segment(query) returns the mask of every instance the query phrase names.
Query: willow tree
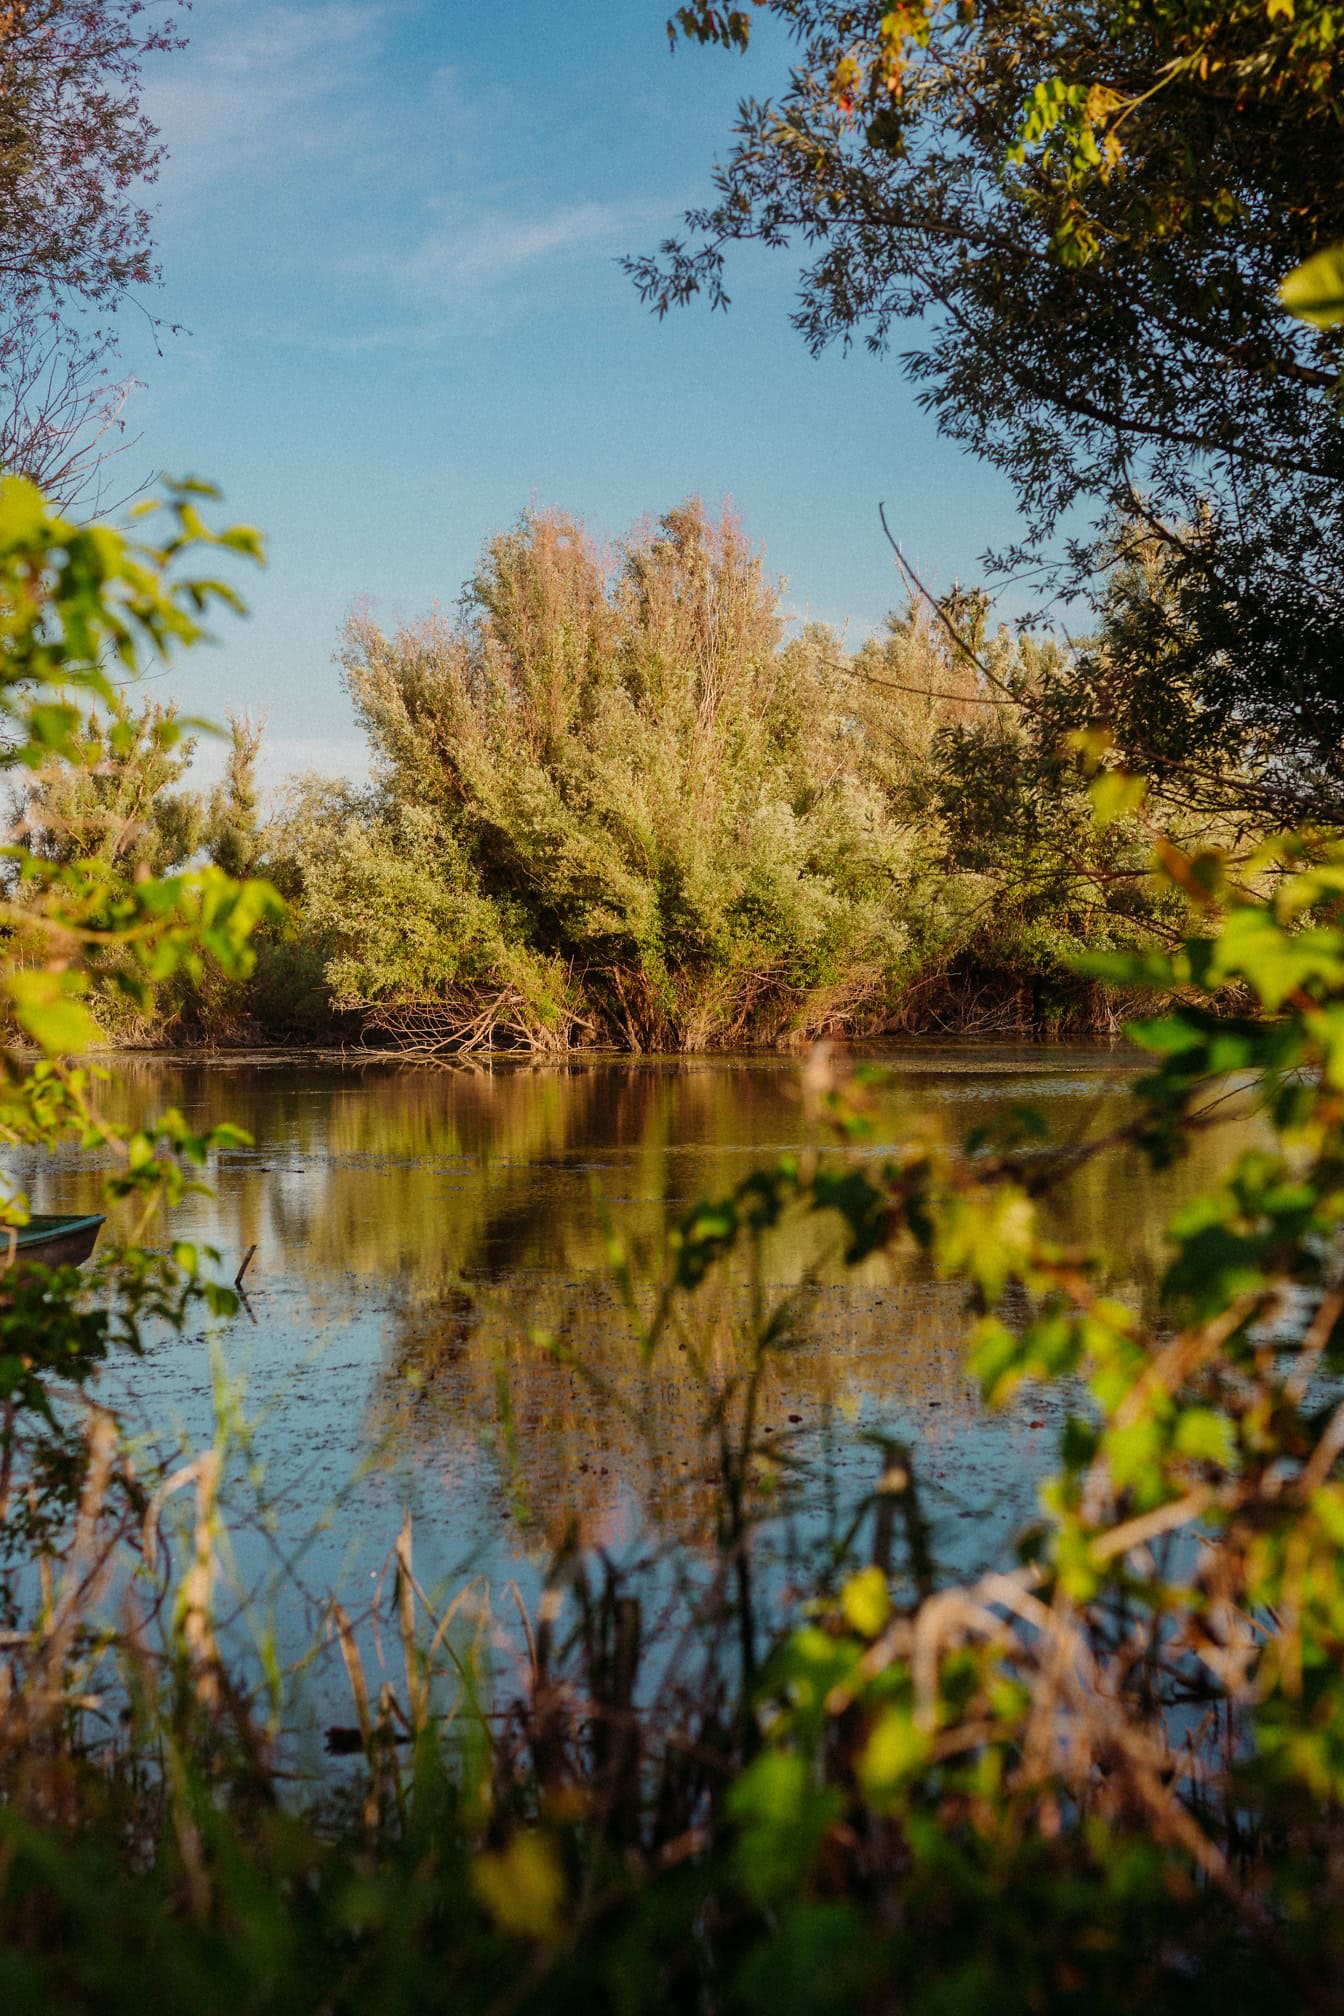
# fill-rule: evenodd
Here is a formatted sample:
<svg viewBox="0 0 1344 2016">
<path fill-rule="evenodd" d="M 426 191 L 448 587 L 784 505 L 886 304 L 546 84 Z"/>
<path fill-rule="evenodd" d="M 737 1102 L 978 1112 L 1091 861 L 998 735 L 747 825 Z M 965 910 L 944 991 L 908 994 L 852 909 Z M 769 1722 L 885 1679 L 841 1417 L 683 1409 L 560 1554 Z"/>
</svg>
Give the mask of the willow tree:
<svg viewBox="0 0 1344 2016">
<path fill-rule="evenodd" d="M 686 235 L 630 265 L 641 291 L 661 312 L 698 294 L 726 306 L 729 253 L 744 240 L 803 252 L 794 322 L 813 350 L 858 339 L 879 353 L 900 344 L 902 365 L 943 432 L 1004 472 L 1015 486 L 1027 532 L 1003 565 L 1051 555 L 1057 588 L 1094 593 L 1104 621 L 1102 647 L 1084 654 L 1058 697 L 1059 720 L 1105 717 L 1125 754 L 1198 803 L 1268 816 L 1344 817 L 1344 433 L 1339 396 L 1341 332 L 1290 316 L 1278 292 L 1288 271 L 1344 237 L 1340 83 L 1344 9 L 1310 0 L 1215 6 L 1204 0 L 961 1 L 758 0 L 754 10 L 688 5 L 670 26 L 674 35 L 744 47 L 758 15 L 776 16 L 797 44 L 777 97 L 743 102 L 712 203 L 688 215 Z"/>
</svg>

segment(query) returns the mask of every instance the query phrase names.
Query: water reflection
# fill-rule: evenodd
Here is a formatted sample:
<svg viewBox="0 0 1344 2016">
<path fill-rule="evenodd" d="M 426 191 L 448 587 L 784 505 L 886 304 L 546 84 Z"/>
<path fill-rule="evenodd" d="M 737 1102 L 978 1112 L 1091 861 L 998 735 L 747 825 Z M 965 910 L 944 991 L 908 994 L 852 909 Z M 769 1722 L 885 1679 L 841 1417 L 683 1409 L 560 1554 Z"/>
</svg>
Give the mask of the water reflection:
<svg viewBox="0 0 1344 2016">
<path fill-rule="evenodd" d="M 723 1191 L 754 1165 L 808 1141 L 796 1066 L 780 1059 L 605 1060 L 456 1072 L 297 1059 L 118 1060 L 106 1103 L 128 1121 L 172 1103 L 200 1126 L 229 1118 L 249 1129 L 256 1146 L 222 1156 L 211 1176 L 218 1195 L 185 1206 L 176 1229 L 221 1247 L 227 1275 L 250 1244 L 258 1249 L 248 1280 L 256 1324 L 236 1326 L 229 1350 L 248 1364 L 258 1402 L 275 1401 L 265 1437 L 277 1481 L 305 1479 L 298 1499 L 311 1511 L 371 1450 L 380 1452 L 357 1502 L 373 1524 L 409 1489 L 449 1557 L 502 1560 L 542 1549 L 575 1514 L 590 1537 L 617 1545 L 652 1504 L 691 1522 L 705 1494 L 701 1390 L 689 1367 L 697 1352 L 721 1374 L 735 1364 L 748 1314 L 744 1279 L 713 1282 L 686 1313 L 687 1331 L 644 1373 L 608 1275 L 604 1220 L 653 1267 L 666 1229 L 697 1196 Z M 831 1228 L 797 1215 L 771 1237 L 763 1263 L 771 1294 L 798 1293 L 790 1348 L 769 1374 L 762 1420 L 783 1447 L 830 1451 L 827 1489 L 848 1474 L 857 1489 L 873 1459 L 854 1431 L 888 1425 L 917 1437 L 928 1471 L 945 1481 L 951 1515 L 977 1508 L 980 1541 L 1022 1512 L 1049 1446 L 1050 1412 L 1035 1405 L 986 1425 L 961 1372 L 962 1298 L 914 1258 L 845 1274 Z M 1107 1129 L 1122 1117 L 1132 1061 L 1107 1052 L 962 1048 L 899 1052 L 880 1100 L 876 1151 L 919 1134 L 957 1141 L 1018 1103 L 1038 1108 L 1057 1137 Z M 1118 1252 L 1125 1287 L 1148 1295 L 1163 1264 L 1162 1227 L 1178 1195 L 1209 1178 L 1245 1121 L 1196 1143 L 1190 1162 L 1158 1181 L 1132 1155 L 1112 1154 L 1084 1169 L 1055 1206 L 1061 1237 Z M 209 1374 L 200 1344 L 188 1339 L 154 1352 L 135 1377 L 147 1412 L 202 1426 Z M 22 1168 L 37 1209 L 83 1208 L 95 1202 L 96 1179 L 71 1156 Z M 539 1329 L 580 1358 L 590 1377 L 528 1339 Z"/>
</svg>

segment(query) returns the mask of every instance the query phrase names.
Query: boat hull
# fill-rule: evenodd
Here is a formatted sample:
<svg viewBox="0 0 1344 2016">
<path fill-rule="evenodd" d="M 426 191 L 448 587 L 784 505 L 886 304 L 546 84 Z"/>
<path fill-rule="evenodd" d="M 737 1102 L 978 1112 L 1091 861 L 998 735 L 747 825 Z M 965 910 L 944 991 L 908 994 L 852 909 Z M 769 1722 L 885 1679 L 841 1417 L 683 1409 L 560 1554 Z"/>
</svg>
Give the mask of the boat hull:
<svg viewBox="0 0 1344 2016">
<path fill-rule="evenodd" d="M 38 1265 L 50 1268 L 83 1264 L 91 1255 L 105 1220 L 102 1215 L 34 1215 L 26 1226 L 17 1228 L 14 1249 L 8 1250 L 7 1234 L 0 1228 L 0 1272 L 27 1265 Z"/>
</svg>

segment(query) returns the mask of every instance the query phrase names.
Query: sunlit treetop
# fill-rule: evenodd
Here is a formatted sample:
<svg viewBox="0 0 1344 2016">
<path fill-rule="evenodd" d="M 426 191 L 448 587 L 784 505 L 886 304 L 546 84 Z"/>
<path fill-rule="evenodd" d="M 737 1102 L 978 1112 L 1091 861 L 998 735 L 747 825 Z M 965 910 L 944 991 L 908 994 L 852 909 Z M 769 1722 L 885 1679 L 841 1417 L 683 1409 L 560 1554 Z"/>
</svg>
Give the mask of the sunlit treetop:
<svg viewBox="0 0 1344 2016">
<path fill-rule="evenodd" d="M 838 115 L 866 144 L 899 156 L 907 152 L 932 94 L 949 85 L 957 98 L 953 126 L 997 139 L 1004 176 L 1026 202 L 1052 214 L 1058 254 L 1074 262 L 1097 256 L 1124 221 L 1131 234 L 1169 236 L 1201 201 L 1225 223 L 1236 218 L 1238 194 L 1228 186 L 1197 194 L 1201 163 L 1187 155 L 1162 197 L 1131 179 L 1131 205 L 1093 218 L 1088 201 L 1103 186 L 1120 184 L 1164 134 L 1174 149 L 1180 124 L 1200 101 L 1219 117 L 1263 122 L 1266 111 L 1340 131 L 1344 9 L 1323 0 L 1242 0 L 1228 7 L 1209 0 L 1115 0 L 1115 4 L 1051 7 L 970 0 L 901 0 L 896 6 L 817 4 L 817 0 L 753 0 L 753 9 L 779 17 L 804 50 L 790 93 L 829 100 Z M 744 50 L 749 44 L 753 13 L 699 2 L 679 8 L 668 24 L 669 36 Z"/>
</svg>

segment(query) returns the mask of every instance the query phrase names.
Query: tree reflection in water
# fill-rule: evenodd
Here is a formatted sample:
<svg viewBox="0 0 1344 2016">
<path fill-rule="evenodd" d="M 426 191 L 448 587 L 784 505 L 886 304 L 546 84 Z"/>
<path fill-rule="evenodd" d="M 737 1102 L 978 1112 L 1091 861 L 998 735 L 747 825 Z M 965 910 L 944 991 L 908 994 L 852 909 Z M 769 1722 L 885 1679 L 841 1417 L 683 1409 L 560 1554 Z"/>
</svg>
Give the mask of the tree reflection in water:
<svg viewBox="0 0 1344 2016">
<path fill-rule="evenodd" d="M 243 1342 L 261 1389 L 293 1377 L 269 1429 L 279 1475 L 327 1451 L 326 1479 L 370 1449 L 379 1451 L 365 1509 L 386 1513 L 394 1471 L 410 1472 L 450 1546 L 539 1555 L 575 1524 L 585 1540 L 618 1545 L 648 1521 L 694 1538 L 711 1514 L 704 1383 L 690 1369 L 697 1350 L 712 1381 L 729 1384 L 750 1344 L 749 1287 L 741 1275 L 711 1280 L 684 1311 L 685 1332 L 644 1368 L 609 1273 L 604 1218 L 652 1278 L 661 1266 L 665 1231 L 699 1196 L 721 1194 L 753 1167 L 809 1143 L 796 1062 L 781 1058 L 601 1059 L 456 1071 L 287 1057 L 116 1060 L 109 1103 L 125 1117 L 173 1102 L 200 1122 L 232 1118 L 251 1132 L 256 1146 L 224 1157 L 213 1175 L 218 1197 L 192 1201 L 177 1228 L 235 1256 L 258 1246 L 249 1281 L 257 1324 Z M 793 1458 L 804 1459 L 801 1517 L 830 1517 L 836 1491 L 866 1489 L 875 1459 L 862 1433 L 889 1429 L 915 1440 L 949 1518 L 966 1520 L 960 1547 L 988 1548 L 1031 1505 L 1033 1473 L 1051 1446 L 1029 1399 L 1005 1421 L 986 1425 L 961 1369 L 962 1291 L 932 1279 L 919 1259 L 844 1270 L 832 1228 L 799 1213 L 767 1239 L 761 1269 L 770 1297 L 795 1294 L 788 1349 L 774 1358 L 761 1395 L 762 1487 L 786 1484 Z M 1058 1137 L 1103 1130 L 1118 1115 L 1131 1059 L 1097 1050 L 954 1047 L 894 1052 L 872 1149 L 931 1132 L 955 1141 L 1019 1104 L 1037 1107 Z M 1206 1181 L 1227 1141 L 1197 1143 L 1191 1161 L 1160 1182 L 1118 1152 L 1089 1164 L 1057 1200 L 1060 1237 L 1122 1252 L 1131 1293 L 1150 1289 L 1162 1265 L 1162 1225 L 1179 1194 Z M 151 1417 L 162 1401 L 188 1416 L 207 1370 L 202 1356 L 192 1363 L 153 1359 L 137 1371 L 137 1393 Z M 23 1171 L 38 1209 L 92 1204 L 93 1176 L 58 1158 Z M 324 1344 L 329 1353 L 304 1377 L 293 1369 Z M 539 1329 L 556 1341 L 561 1357 L 529 1340 Z"/>
</svg>

